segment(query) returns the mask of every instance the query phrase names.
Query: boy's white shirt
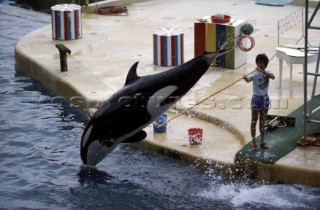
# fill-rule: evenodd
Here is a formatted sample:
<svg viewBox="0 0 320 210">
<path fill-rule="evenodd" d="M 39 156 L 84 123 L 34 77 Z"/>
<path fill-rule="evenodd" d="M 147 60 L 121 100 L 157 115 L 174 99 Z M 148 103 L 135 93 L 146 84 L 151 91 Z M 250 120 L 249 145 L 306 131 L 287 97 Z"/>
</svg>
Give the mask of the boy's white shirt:
<svg viewBox="0 0 320 210">
<path fill-rule="evenodd" d="M 268 93 L 270 78 L 268 78 L 265 74 L 260 71 L 256 70 L 258 71 L 254 71 L 248 78 L 250 82 L 252 79 L 253 85 L 253 95 L 263 96 L 264 95 L 268 94 Z M 265 72 L 267 73 L 271 73 L 273 72 L 269 69 L 265 69 Z"/>
</svg>

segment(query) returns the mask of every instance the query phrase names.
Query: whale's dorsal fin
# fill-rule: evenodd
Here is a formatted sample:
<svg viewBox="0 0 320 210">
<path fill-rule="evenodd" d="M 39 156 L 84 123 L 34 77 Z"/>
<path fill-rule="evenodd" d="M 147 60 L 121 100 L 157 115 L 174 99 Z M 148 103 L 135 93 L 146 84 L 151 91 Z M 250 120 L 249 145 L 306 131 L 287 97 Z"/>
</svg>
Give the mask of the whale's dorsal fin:
<svg viewBox="0 0 320 210">
<path fill-rule="evenodd" d="M 133 82 L 139 78 L 137 75 L 137 67 L 139 62 L 137 62 L 133 64 L 128 73 L 127 76 L 126 80 L 125 85 L 127 85 Z"/>
</svg>

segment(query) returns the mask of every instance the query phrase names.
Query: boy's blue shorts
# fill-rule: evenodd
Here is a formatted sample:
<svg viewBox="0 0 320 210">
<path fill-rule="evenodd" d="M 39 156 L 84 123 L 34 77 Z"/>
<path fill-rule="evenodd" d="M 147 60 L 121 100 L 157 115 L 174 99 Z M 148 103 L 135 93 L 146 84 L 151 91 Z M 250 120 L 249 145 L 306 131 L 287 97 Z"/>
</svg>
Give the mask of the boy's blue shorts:
<svg viewBox="0 0 320 210">
<path fill-rule="evenodd" d="M 254 95 L 252 96 L 251 105 L 251 109 L 255 110 L 268 109 L 269 109 L 270 101 L 268 94 L 260 96 L 258 95 Z"/>
</svg>

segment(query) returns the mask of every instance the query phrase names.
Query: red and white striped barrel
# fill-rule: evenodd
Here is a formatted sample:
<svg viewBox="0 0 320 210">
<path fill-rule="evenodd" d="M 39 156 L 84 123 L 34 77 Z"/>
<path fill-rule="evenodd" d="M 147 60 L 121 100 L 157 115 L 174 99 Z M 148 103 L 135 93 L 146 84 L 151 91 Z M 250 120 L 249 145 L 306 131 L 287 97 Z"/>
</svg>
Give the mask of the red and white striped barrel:
<svg viewBox="0 0 320 210">
<path fill-rule="evenodd" d="M 81 11 L 81 6 L 74 4 L 60 4 L 51 7 L 52 30 L 52 37 L 53 39 L 62 40 L 70 40 L 77 39 L 81 38 L 82 34 Z"/>
<path fill-rule="evenodd" d="M 160 29 L 154 30 L 153 36 L 154 54 L 154 63 L 155 65 L 164 66 L 174 66 L 182 64 L 184 61 L 184 34 L 182 29 L 172 28 L 162 28 Z"/>
</svg>

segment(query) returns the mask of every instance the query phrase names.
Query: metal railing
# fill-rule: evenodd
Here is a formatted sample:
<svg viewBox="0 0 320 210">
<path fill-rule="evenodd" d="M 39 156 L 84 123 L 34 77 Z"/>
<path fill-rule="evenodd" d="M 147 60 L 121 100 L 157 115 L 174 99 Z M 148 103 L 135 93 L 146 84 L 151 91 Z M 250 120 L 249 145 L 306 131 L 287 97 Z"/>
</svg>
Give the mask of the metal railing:
<svg viewBox="0 0 320 210">
<path fill-rule="evenodd" d="M 304 74 L 304 131 L 304 139 L 307 139 L 307 124 L 310 123 L 316 123 L 320 124 L 320 120 L 313 117 L 315 113 L 320 111 L 320 104 L 317 108 L 317 105 L 313 103 L 315 95 L 317 82 L 317 78 L 320 76 L 319 71 L 320 51 L 319 53 L 320 45 L 319 43 L 318 53 L 318 57 L 315 72 L 309 72 L 308 70 L 308 66 L 309 65 L 304 65 L 303 76 Z M 320 7 L 320 0 L 318 3 L 309 20 L 308 14 L 309 8 L 309 0 L 305 0 L 305 26 L 304 33 L 305 37 L 304 50 L 305 54 L 304 61 L 307 64 L 308 54 L 308 38 L 309 30 L 311 29 L 316 30 L 320 30 L 320 27 L 312 25 L 313 23 L 314 18 L 318 12 Z M 311 98 L 309 102 L 308 101 L 308 87 L 307 82 L 308 76 L 314 76 L 313 85 L 311 93 Z"/>
</svg>

